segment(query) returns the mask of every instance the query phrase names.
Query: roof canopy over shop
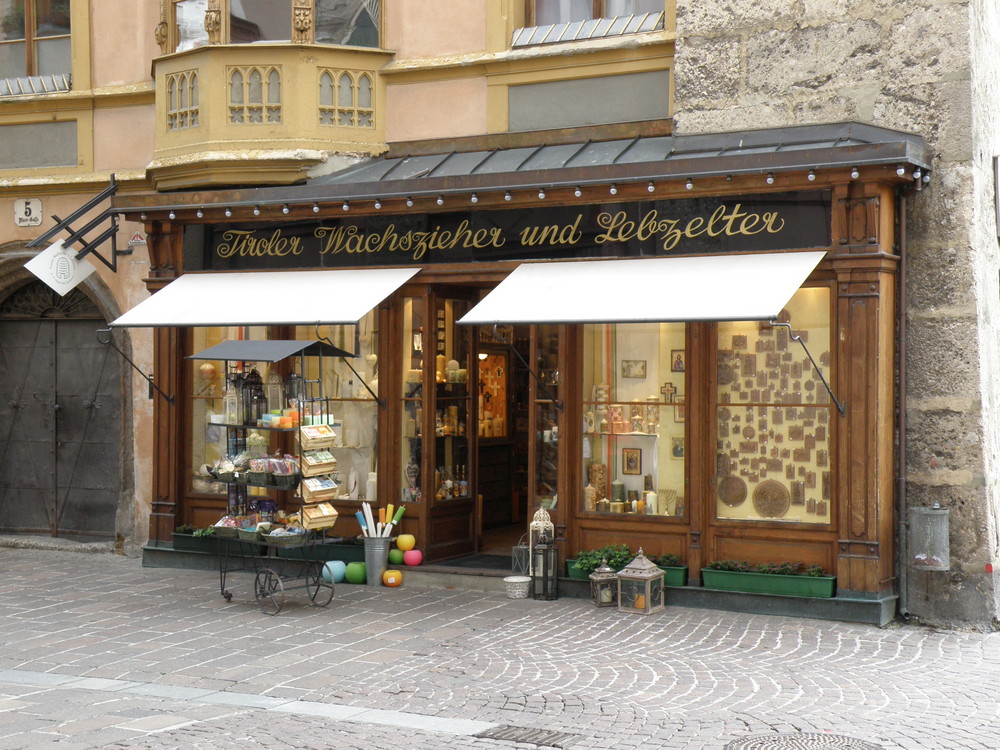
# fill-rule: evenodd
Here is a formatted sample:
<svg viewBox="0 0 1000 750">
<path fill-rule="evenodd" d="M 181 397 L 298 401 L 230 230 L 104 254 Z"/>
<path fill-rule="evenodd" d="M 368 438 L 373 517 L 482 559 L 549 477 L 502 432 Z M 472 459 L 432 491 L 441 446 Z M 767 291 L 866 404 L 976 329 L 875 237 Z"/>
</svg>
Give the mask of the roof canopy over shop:
<svg viewBox="0 0 1000 750">
<path fill-rule="evenodd" d="M 341 171 L 293 186 L 116 196 L 112 210 L 136 218 L 219 220 L 223 211 L 252 213 L 261 222 L 286 215 L 337 208 L 349 215 L 352 211 L 430 212 L 451 210 L 457 205 L 503 206 L 509 200 L 550 200 L 559 189 L 565 199 L 602 200 L 627 186 L 661 194 L 667 186 L 697 195 L 706 180 L 742 180 L 739 190 L 781 189 L 784 174 L 794 173 L 819 175 L 826 170 L 850 170 L 854 179 L 869 169 L 878 169 L 885 178 L 919 189 L 929 172 L 932 154 L 921 136 L 853 122 L 697 135 L 660 135 L 491 149 L 449 150 L 450 141 L 425 144 L 420 152 L 369 159 Z M 426 153 L 437 144 L 439 152 Z"/>
</svg>

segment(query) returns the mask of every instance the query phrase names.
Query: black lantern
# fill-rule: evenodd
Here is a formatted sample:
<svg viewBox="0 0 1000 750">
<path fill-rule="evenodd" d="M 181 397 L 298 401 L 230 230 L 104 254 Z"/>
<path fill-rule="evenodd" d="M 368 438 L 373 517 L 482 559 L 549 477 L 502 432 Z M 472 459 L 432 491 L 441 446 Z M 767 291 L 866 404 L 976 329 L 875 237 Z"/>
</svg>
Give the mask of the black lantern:
<svg viewBox="0 0 1000 750">
<path fill-rule="evenodd" d="M 618 597 L 618 580 L 616 572 L 608 566 L 606 560 L 602 560 L 602 564 L 590 574 L 589 578 L 591 583 L 591 600 L 594 605 L 600 607 L 616 606 Z"/>
<path fill-rule="evenodd" d="M 256 425 L 258 420 L 262 417 L 265 409 L 266 401 L 263 385 L 263 381 L 259 372 L 254 368 L 247 373 L 243 381 L 241 390 L 243 415 L 243 425 Z"/>
<path fill-rule="evenodd" d="M 531 549 L 531 577 L 533 598 L 539 600 L 554 600 L 558 598 L 558 548 L 550 537 L 543 536 Z"/>
</svg>

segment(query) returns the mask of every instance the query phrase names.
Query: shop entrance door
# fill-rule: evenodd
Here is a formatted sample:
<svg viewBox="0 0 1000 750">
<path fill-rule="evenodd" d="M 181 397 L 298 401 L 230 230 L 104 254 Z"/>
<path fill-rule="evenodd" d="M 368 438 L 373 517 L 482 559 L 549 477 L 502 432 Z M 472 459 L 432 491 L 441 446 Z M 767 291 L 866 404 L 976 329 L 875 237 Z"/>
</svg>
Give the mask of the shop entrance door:
<svg viewBox="0 0 1000 750">
<path fill-rule="evenodd" d="M 120 488 L 120 364 L 109 348 L 98 343 L 95 333 L 105 322 L 94 304 L 79 289 L 61 297 L 38 281 L 21 287 L 0 304 L 0 523 L 5 531 L 46 534 L 89 541 L 113 539 Z"/>
</svg>

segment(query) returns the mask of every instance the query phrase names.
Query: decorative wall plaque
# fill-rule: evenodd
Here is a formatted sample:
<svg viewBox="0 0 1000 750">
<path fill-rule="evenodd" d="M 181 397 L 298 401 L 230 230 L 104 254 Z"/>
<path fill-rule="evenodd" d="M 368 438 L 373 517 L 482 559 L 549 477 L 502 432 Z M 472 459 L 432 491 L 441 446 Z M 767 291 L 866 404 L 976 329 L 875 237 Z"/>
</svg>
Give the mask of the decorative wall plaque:
<svg viewBox="0 0 1000 750">
<path fill-rule="evenodd" d="M 786 514 L 790 505 L 790 496 L 786 486 L 774 480 L 765 480 L 756 487 L 753 493 L 753 505 L 759 515 L 764 518 L 780 518 Z"/>
</svg>

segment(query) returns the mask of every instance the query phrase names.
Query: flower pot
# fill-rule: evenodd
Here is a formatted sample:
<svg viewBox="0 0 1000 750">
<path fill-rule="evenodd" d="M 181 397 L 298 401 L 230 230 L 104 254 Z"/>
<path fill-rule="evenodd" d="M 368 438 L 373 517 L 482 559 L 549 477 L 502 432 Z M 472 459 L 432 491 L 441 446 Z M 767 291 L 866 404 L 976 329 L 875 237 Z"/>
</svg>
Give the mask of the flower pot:
<svg viewBox="0 0 1000 750">
<path fill-rule="evenodd" d="M 680 587 L 688 585 L 688 566 L 658 566 L 664 573 L 664 585 L 672 587 Z"/>
<path fill-rule="evenodd" d="M 575 559 L 566 559 L 567 577 L 572 580 L 589 580 L 589 575 L 576 565 Z"/>
<path fill-rule="evenodd" d="M 822 598 L 834 597 L 836 578 L 832 576 L 819 576 L 766 574 L 734 571 L 726 571 L 704 568 L 701 570 L 704 587 L 708 589 L 749 593 Z"/>
</svg>

